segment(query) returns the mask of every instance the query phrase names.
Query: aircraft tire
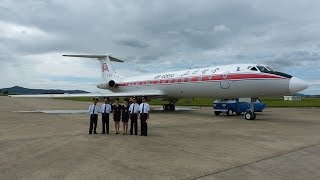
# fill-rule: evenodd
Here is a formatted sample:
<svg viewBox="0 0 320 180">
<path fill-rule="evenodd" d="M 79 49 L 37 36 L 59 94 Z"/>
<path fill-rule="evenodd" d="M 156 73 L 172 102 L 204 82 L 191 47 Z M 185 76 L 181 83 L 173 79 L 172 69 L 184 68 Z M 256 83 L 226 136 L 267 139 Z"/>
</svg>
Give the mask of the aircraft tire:
<svg viewBox="0 0 320 180">
<path fill-rule="evenodd" d="M 256 119 L 256 115 L 253 111 L 253 115 L 252 120 L 255 120 Z"/>
<path fill-rule="evenodd" d="M 220 115 L 220 111 L 214 111 L 214 113 L 217 117 L 218 116 Z"/>
<path fill-rule="evenodd" d="M 175 105 L 173 104 L 168 105 L 170 106 L 170 111 L 175 111 Z"/>
<path fill-rule="evenodd" d="M 247 120 L 254 120 L 256 117 L 255 113 L 253 113 L 250 111 L 249 111 L 244 114 L 244 118 Z"/>
</svg>

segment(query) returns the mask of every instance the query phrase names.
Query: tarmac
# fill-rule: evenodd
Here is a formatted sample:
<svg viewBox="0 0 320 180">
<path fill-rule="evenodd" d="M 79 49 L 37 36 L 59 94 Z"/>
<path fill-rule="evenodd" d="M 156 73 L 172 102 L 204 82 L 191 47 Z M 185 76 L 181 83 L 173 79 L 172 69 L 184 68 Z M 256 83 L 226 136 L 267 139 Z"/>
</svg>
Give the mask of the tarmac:
<svg viewBox="0 0 320 180">
<path fill-rule="evenodd" d="M 49 114 L 34 112 L 24 113 L 15 111 L 64 110 L 84 110 L 88 108 L 90 102 L 82 102 L 52 99 L 18 98 L 0 97 L 0 179 L 142 179 L 274 179 L 320 179 L 320 108 L 268 108 L 262 113 L 257 115 L 257 119 L 253 121 L 244 120 L 242 116 L 215 116 L 211 108 L 201 108 L 191 111 L 183 110 L 174 112 L 152 111 L 150 115 L 148 137 L 141 136 L 119 135 L 114 134 L 114 122 L 110 121 L 111 135 L 88 135 L 88 114 Z M 101 133 L 101 120 L 99 116 L 98 133 Z"/>
</svg>

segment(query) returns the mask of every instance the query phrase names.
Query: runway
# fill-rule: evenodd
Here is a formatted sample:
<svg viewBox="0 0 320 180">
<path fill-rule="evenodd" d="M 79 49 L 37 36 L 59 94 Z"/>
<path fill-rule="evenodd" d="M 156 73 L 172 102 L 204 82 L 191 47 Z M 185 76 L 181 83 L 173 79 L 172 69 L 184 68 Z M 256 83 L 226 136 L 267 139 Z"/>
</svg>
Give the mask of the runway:
<svg viewBox="0 0 320 180">
<path fill-rule="evenodd" d="M 253 121 L 244 120 L 242 116 L 214 116 L 212 108 L 201 108 L 197 110 L 171 112 L 153 111 L 150 116 L 148 137 L 118 135 L 114 134 L 114 124 L 111 120 L 111 135 L 88 135 L 88 114 L 62 114 L 28 113 L 14 112 L 21 111 L 87 109 L 90 103 L 84 102 L 49 99 L 17 98 L 0 97 L 0 179 L 149 179 L 282 179 L 320 179 L 320 108 L 268 108 Z M 98 133 L 101 133 L 101 120 L 99 116 Z"/>
</svg>

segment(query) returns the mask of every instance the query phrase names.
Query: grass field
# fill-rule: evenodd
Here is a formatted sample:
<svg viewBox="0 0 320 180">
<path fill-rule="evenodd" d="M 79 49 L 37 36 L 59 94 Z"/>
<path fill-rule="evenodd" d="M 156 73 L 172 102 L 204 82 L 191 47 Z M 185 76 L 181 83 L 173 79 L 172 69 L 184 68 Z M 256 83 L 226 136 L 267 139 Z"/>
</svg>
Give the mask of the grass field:
<svg viewBox="0 0 320 180">
<path fill-rule="evenodd" d="M 320 107 L 320 98 L 304 98 L 300 101 L 284 101 L 283 98 L 262 98 L 261 100 L 266 103 L 268 107 Z M 205 98 L 181 98 L 176 104 L 176 105 L 181 106 L 212 106 L 213 99 Z M 70 100 L 79 101 L 91 101 L 91 98 L 57 98 L 60 99 Z M 167 102 L 156 99 L 152 99 L 150 103 L 150 104 L 155 105 L 162 105 L 166 103 L 168 103 Z M 120 102 L 124 101 L 121 98 Z"/>
</svg>

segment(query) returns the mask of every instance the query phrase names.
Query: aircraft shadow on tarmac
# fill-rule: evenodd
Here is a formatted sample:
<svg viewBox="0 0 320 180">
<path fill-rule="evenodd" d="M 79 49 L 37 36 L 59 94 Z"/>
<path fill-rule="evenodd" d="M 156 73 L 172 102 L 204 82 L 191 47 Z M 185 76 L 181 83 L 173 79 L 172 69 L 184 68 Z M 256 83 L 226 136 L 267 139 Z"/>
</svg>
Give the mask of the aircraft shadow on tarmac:
<svg viewBox="0 0 320 180">
<path fill-rule="evenodd" d="M 37 113 L 54 114 L 87 114 L 88 112 L 88 110 L 34 110 L 32 111 L 14 111 L 12 112 L 27 113 Z M 176 111 L 174 112 L 179 112 L 192 111 L 197 110 L 200 108 L 190 107 L 176 107 Z M 169 111 L 165 111 L 161 108 L 156 108 L 152 109 L 152 112 L 165 112 L 167 113 Z"/>
</svg>

